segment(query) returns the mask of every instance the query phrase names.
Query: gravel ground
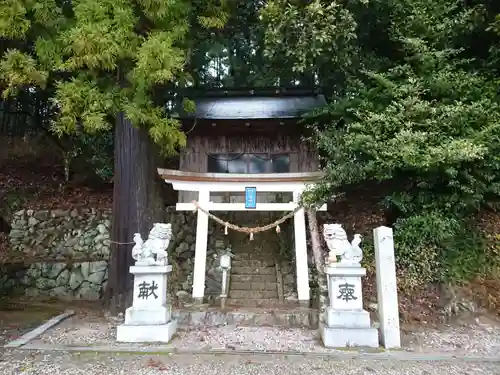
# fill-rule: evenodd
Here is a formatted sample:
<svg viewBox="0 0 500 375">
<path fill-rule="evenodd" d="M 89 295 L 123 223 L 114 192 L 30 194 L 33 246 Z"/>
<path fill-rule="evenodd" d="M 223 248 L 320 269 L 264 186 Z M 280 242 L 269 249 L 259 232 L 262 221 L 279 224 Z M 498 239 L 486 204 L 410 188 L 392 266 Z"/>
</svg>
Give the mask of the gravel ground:
<svg viewBox="0 0 500 375">
<path fill-rule="evenodd" d="M 31 327 L 22 326 L 22 327 L 14 325 L 3 325 L 0 329 L 0 345 L 3 345 L 11 341 L 16 339 L 30 331 L 31 329 L 35 328 L 35 326 Z"/>
<path fill-rule="evenodd" d="M 13 351 L 5 354 L 0 364 L 0 375 L 117 375 L 121 374 L 140 375 L 196 375 L 200 374 L 209 375 L 231 374 L 246 375 L 270 374 L 277 375 L 309 374 L 362 375 L 443 375 L 489 375 L 500 374 L 500 363 L 444 362 L 371 361 L 363 360 L 353 360 L 337 361 L 320 357 L 282 356 L 262 356 L 211 355 L 199 356 L 191 355 L 147 356 L 108 354 L 73 354 L 44 352 L 34 353 L 25 357 L 25 352 Z"/>
<path fill-rule="evenodd" d="M 303 329 L 271 327 L 248 327 L 228 325 L 219 327 L 207 327 L 185 331 L 178 331 L 169 346 L 180 349 L 200 349 L 221 348 L 248 350 L 260 350 L 313 352 L 338 352 L 338 350 L 323 347 L 318 337 L 317 331 Z M 445 327 L 440 330 L 433 330 L 429 329 L 418 332 L 411 332 L 403 334 L 404 350 L 418 352 L 452 352 L 457 355 L 473 355 L 496 356 L 500 351 L 500 326 L 493 324 L 486 324 L 476 321 L 475 323 L 456 327 Z M 117 322 L 101 318 L 93 318 L 76 316 L 65 321 L 30 343 L 31 344 L 54 344 L 74 346 L 98 346 L 130 347 L 141 348 L 154 346 L 154 344 L 123 344 L 115 342 Z"/>
<path fill-rule="evenodd" d="M 11 341 L 16 339 L 42 324 L 55 314 L 39 316 L 27 316 L 22 312 L 18 312 L 6 314 L 6 313 L 0 310 L 0 345 L 3 345 Z"/>
</svg>

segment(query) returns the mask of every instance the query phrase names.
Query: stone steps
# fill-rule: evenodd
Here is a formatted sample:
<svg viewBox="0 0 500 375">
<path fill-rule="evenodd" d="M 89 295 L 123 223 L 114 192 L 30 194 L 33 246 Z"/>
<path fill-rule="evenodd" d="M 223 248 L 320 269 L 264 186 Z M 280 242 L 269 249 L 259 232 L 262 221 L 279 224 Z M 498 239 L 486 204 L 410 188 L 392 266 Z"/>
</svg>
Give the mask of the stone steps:
<svg viewBox="0 0 500 375">
<path fill-rule="evenodd" d="M 274 274 L 234 274 L 232 269 L 231 271 L 231 286 L 235 283 L 253 283 L 251 282 L 260 283 L 275 283 L 276 281 L 276 275 Z"/>
<path fill-rule="evenodd" d="M 282 306 L 277 298 L 228 298 L 228 305 L 231 306 L 256 307 L 278 307 Z"/>
<path fill-rule="evenodd" d="M 235 251 L 231 264 L 228 305 L 247 307 L 276 307 L 280 306 L 278 298 L 278 287 L 275 263 L 272 254 L 253 243 L 246 242 L 242 239 L 242 243 L 236 248 L 240 251 Z"/>
<path fill-rule="evenodd" d="M 256 281 L 252 279 L 252 280 L 245 282 L 235 282 L 232 279 L 230 286 L 230 290 L 243 290 L 264 291 L 277 291 L 278 285 L 277 281 L 271 282 L 266 282 Z"/>
<path fill-rule="evenodd" d="M 231 275 L 273 275 L 276 280 L 276 271 L 274 267 L 232 267 L 231 270 Z"/>
<path fill-rule="evenodd" d="M 240 252 L 236 252 L 232 255 L 234 255 L 233 262 L 236 260 L 265 260 L 272 261 L 272 260 L 269 256 L 269 254 L 263 253 L 250 253 Z"/>
<path fill-rule="evenodd" d="M 278 298 L 278 295 L 277 290 L 236 290 L 230 289 L 229 294 L 229 298 L 257 299 Z"/>
<path fill-rule="evenodd" d="M 289 301 L 285 300 L 282 304 L 277 298 L 263 298 L 259 299 L 251 298 L 228 298 L 228 306 L 233 307 L 250 308 L 248 307 L 267 308 L 273 309 L 294 308 L 300 308 L 299 304 L 295 301 Z"/>
<path fill-rule="evenodd" d="M 244 267 L 253 267 L 257 268 L 268 267 L 274 267 L 275 263 L 273 260 L 265 259 L 240 259 L 234 258 L 236 259 L 232 260 L 231 265 L 233 268 Z"/>
<path fill-rule="evenodd" d="M 231 308 L 225 310 L 215 309 L 204 309 L 204 311 L 192 311 L 188 309 L 176 310 L 173 311 L 173 316 L 177 321 L 180 327 L 186 329 L 190 329 L 200 327 L 218 327 L 222 325 L 233 324 L 244 326 L 266 326 L 289 327 L 297 327 L 311 329 L 316 329 L 318 326 L 319 316 L 317 310 L 312 309 L 294 308 L 279 308 L 278 304 L 272 306 L 269 302 L 272 300 L 265 300 L 268 304 L 262 307 L 256 307 L 256 304 L 250 305 L 248 304 L 257 301 L 255 300 L 244 301 L 243 305 L 255 307 Z"/>
</svg>

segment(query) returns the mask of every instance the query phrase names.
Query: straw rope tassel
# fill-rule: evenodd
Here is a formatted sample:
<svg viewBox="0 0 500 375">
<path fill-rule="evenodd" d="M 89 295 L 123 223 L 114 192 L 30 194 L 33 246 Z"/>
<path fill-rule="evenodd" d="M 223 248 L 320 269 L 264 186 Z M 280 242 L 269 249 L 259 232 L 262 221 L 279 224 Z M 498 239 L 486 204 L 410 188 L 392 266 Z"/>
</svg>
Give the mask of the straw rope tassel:
<svg viewBox="0 0 500 375">
<path fill-rule="evenodd" d="M 279 225 L 283 223 L 287 220 L 293 217 L 295 213 L 299 211 L 302 207 L 298 206 L 291 212 L 290 212 L 274 222 L 260 227 L 248 228 L 250 227 L 240 227 L 236 225 L 223 220 L 200 206 L 199 203 L 193 200 L 192 203 L 195 207 L 194 212 L 199 210 L 215 221 L 221 225 L 225 227 L 224 233 L 227 235 L 229 229 L 242 233 L 249 234 L 250 240 L 254 240 L 254 233 L 258 233 L 266 231 L 275 228 L 276 232 L 278 233 L 282 232 Z"/>
</svg>

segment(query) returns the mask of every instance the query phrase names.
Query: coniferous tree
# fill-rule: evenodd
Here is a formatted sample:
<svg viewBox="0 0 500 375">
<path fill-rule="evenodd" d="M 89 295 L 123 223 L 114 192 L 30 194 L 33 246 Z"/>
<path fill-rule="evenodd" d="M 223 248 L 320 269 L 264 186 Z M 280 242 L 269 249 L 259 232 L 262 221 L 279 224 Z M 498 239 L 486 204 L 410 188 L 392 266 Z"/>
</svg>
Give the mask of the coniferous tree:
<svg viewBox="0 0 500 375">
<path fill-rule="evenodd" d="M 52 102 L 58 113 L 51 128 L 57 134 L 71 134 L 82 132 L 97 134 L 115 129 L 115 159 L 112 234 L 112 248 L 107 295 L 109 306 L 114 313 L 126 308 L 132 285 L 128 270 L 131 263 L 130 245 L 120 245 L 130 242 L 134 231 L 146 235 L 154 221 L 162 219 L 163 208 L 156 173 L 157 149 L 165 154 L 173 152 L 186 141 L 177 121 L 168 115 L 163 99 L 155 96 L 156 88 L 160 86 L 180 87 L 189 82 L 190 77 L 184 66 L 190 57 L 192 31 L 199 28 L 213 29 L 222 27 L 226 18 L 221 1 L 191 0 L 160 1 L 155 0 L 1 0 L 0 5 L 0 35 L 6 48 L 0 63 L 0 78 L 3 97 L 15 95 L 22 90 L 53 90 Z"/>
</svg>

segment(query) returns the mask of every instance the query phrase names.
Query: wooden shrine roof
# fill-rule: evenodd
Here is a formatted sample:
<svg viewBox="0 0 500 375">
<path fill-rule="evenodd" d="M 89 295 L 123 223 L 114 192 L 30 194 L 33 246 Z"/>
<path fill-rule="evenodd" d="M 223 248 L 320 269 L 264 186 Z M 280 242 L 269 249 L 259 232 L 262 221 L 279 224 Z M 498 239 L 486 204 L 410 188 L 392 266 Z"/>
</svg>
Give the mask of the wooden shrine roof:
<svg viewBox="0 0 500 375">
<path fill-rule="evenodd" d="M 296 95 L 287 95 L 259 96 L 236 96 L 232 95 L 224 96 L 194 98 L 196 109 L 195 113 L 187 113 L 183 111 L 179 111 L 179 118 L 184 119 L 223 120 L 256 120 L 279 119 L 290 119 L 299 118 L 305 113 L 328 104 L 323 94 Z"/>
</svg>

